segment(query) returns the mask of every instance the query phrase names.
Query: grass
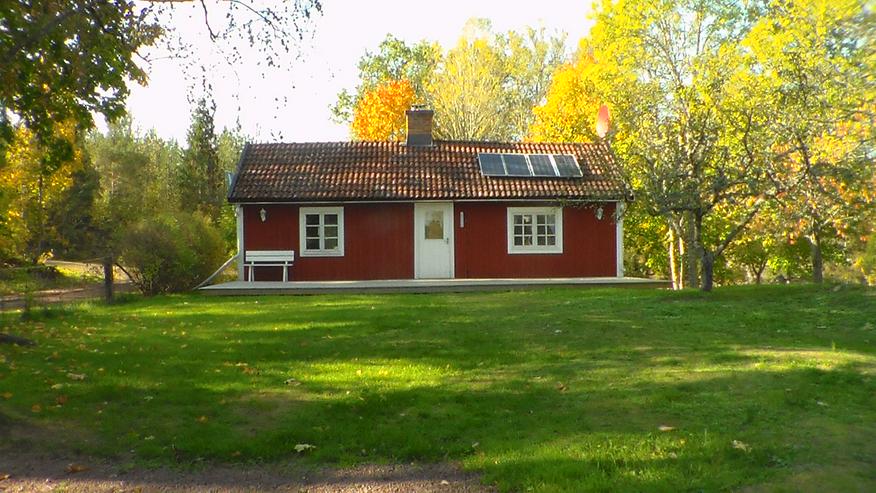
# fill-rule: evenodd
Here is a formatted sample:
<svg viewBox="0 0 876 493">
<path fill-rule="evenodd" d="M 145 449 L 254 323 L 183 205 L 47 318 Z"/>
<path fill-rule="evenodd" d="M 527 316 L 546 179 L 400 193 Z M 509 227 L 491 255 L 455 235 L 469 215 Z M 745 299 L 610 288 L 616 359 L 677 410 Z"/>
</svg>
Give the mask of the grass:
<svg viewBox="0 0 876 493">
<path fill-rule="evenodd" d="M 0 296 L 31 293 L 44 290 L 86 287 L 90 285 L 99 285 L 102 280 L 97 271 L 92 271 L 74 264 L 49 267 L 43 266 L 8 268 L 0 269 Z"/>
<path fill-rule="evenodd" d="M 864 289 L 776 286 L 723 288 L 712 294 L 639 290 L 562 289 L 466 294 L 218 298 L 189 295 L 138 300 L 124 304 L 51 311 L 41 321 L 21 322 L 6 314 L 7 330 L 39 341 L 35 348 L 0 346 L 0 419 L 41 431 L 15 446 L 50 446 L 156 465 L 197 464 L 203 461 L 243 463 L 289 459 L 315 464 L 348 465 L 366 462 L 459 461 L 505 491 L 664 491 L 745 489 L 751 491 L 874 491 L 876 479 L 876 292 Z M 316 447 L 296 453 L 299 443 Z"/>
</svg>

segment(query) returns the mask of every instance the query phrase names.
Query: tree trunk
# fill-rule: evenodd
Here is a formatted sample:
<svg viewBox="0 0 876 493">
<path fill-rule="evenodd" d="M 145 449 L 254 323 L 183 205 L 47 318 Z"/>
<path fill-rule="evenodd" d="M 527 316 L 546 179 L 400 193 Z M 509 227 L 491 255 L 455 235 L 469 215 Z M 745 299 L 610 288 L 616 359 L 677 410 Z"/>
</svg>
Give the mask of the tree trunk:
<svg viewBox="0 0 876 493">
<path fill-rule="evenodd" d="M 676 246 L 674 229 L 671 224 L 669 228 L 668 248 L 670 273 L 674 291 L 680 289 L 676 266 L 675 250 Z"/>
<path fill-rule="evenodd" d="M 704 252 L 702 256 L 702 290 L 706 292 L 712 291 L 713 285 L 713 277 L 714 257 L 712 253 L 708 252 Z"/>
<path fill-rule="evenodd" d="M 104 279 L 104 287 L 105 301 L 110 304 L 114 298 L 114 274 L 113 267 L 114 263 L 111 257 L 105 258 L 103 263 Z"/>
<path fill-rule="evenodd" d="M 700 250 L 698 238 L 698 229 L 693 212 L 687 212 L 683 226 L 685 234 L 683 240 L 684 251 L 683 255 L 684 265 L 685 285 L 692 288 L 698 285 L 698 264 Z"/>
<path fill-rule="evenodd" d="M 820 236 L 816 232 L 809 239 L 811 253 L 812 269 L 812 278 L 814 283 L 819 284 L 823 283 L 823 262 L 822 251 L 820 243 Z"/>
</svg>

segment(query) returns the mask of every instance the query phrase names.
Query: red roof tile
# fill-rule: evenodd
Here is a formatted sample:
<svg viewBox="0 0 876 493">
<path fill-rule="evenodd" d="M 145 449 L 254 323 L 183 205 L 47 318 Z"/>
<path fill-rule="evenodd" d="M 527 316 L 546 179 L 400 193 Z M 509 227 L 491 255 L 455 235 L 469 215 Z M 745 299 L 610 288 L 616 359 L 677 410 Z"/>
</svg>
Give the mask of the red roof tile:
<svg viewBox="0 0 876 493">
<path fill-rule="evenodd" d="M 530 199 L 591 200 L 618 200 L 627 197 L 627 190 L 609 147 L 603 144 L 496 143 L 478 142 L 435 141 L 433 146 L 425 147 L 408 146 L 400 142 L 277 143 L 273 144 L 246 144 L 229 196 L 229 202 L 287 202 L 367 200 L 380 201 L 409 200 Z M 523 178 L 482 176 L 477 155 L 484 152 L 513 153 L 568 154 L 576 156 L 584 176 L 579 178 Z"/>
</svg>

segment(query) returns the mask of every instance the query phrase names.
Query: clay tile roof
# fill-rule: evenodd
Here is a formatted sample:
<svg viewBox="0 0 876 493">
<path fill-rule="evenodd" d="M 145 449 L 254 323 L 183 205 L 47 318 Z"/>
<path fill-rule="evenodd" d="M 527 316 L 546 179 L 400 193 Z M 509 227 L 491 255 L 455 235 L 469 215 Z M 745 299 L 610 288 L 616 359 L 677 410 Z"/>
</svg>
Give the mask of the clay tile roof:
<svg viewBox="0 0 876 493">
<path fill-rule="evenodd" d="M 229 202 L 264 202 L 438 200 L 504 199 L 619 200 L 629 197 L 627 190 L 609 147 L 603 144 L 499 143 L 448 141 L 435 141 L 433 146 L 416 147 L 397 142 L 279 143 L 265 144 L 246 144 L 229 195 Z M 483 176 L 480 171 L 478 153 L 499 153 L 571 154 L 576 156 L 583 173 L 581 178 L 523 178 Z"/>
</svg>

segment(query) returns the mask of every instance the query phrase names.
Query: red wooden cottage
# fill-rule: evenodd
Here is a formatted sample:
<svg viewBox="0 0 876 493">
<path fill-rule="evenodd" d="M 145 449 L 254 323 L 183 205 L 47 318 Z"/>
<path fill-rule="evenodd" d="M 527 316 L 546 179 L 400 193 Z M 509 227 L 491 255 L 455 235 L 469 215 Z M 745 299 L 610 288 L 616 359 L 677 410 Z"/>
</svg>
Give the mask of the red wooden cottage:
<svg viewBox="0 0 876 493">
<path fill-rule="evenodd" d="M 407 142 L 366 142 L 246 144 L 229 192 L 229 201 L 237 207 L 238 249 L 244 259 L 239 270 L 240 280 L 287 280 L 304 281 L 452 278 L 558 278 L 623 276 L 621 208 L 629 195 L 608 146 L 600 144 L 497 143 L 432 140 L 430 110 L 409 110 Z"/>
</svg>

